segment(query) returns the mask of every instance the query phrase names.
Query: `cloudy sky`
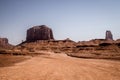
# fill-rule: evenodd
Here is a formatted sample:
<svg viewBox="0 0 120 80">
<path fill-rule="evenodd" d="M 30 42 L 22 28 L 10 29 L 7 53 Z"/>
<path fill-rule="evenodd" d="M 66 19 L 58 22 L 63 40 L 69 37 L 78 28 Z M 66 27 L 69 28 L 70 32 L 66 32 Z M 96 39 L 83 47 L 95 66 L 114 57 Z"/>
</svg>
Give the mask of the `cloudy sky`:
<svg viewBox="0 0 120 80">
<path fill-rule="evenodd" d="M 42 24 L 49 26 L 53 31 L 55 39 L 64 39 L 69 38 L 75 41 L 80 41 L 93 39 L 98 38 L 104 38 L 105 36 L 105 31 L 107 30 L 111 30 L 115 39 L 116 39 L 120 38 L 120 0 L 0 0 L 0 37 L 6 37 L 8 38 L 10 43 L 13 44 L 17 44 L 21 43 L 21 41 L 26 39 L 26 30 L 31 27 L 33 26 L 40 25 L 44 25 Z"/>
</svg>

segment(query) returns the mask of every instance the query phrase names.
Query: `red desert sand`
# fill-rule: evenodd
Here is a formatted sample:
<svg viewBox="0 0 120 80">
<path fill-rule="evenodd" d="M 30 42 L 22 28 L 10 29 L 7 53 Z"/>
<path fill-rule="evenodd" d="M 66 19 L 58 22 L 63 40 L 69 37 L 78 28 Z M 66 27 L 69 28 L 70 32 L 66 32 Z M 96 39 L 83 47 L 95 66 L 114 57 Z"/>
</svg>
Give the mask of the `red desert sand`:
<svg viewBox="0 0 120 80">
<path fill-rule="evenodd" d="M 21 62 L 16 63 L 12 66 L 10 66 L 0 67 L 0 80 L 120 80 L 120 61 L 109 60 L 97 59 L 86 59 L 70 57 L 64 54 L 53 54 L 49 55 L 41 55 L 32 57 L 28 56 L 23 56 L 31 59 L 25 60 Z"/>
</svg>

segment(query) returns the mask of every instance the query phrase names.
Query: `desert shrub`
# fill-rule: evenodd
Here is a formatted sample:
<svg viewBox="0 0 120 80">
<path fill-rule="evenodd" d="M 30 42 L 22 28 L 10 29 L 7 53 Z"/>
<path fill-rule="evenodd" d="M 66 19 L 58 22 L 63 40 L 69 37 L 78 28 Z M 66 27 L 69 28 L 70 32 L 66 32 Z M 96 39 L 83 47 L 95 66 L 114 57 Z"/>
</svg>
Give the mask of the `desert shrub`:
<svg viewBox="0 0 120 80">
<path fill-rule="evenodd" d="M 120 47 L 120 43 L 116 43 L 118 44 L 116 45 Z"/>
<path fill-rule="evenodd" d="M 113 45 L 111 43 L 100 43 L 99 46 L 106 46 Z"/>
<path fill-rule="evenodd" d="M 0 54 L 2 54 L 6 53 L 6 50 L 2 49 L 0 49 Z"/>
<path fill-rule="evenodd" d="M 33 48 L 28 48 L 26 49 L 30 52 L 35 52 Z"/>
<path fill-rule="evenodd" d="M 91 53 L 97 55 L 101 55 L 101 53 L 93 52 L 95 53 Z"/>
</svg>

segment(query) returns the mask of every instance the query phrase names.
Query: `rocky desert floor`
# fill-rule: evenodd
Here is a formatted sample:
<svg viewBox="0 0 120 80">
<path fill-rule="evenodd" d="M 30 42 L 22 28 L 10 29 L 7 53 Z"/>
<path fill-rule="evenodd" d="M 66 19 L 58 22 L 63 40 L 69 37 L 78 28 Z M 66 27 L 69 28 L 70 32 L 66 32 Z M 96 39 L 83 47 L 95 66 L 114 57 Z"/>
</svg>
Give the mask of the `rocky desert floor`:
<svg viewBox="0 0 120 80">
<path fill-rule="evenodd" d="M 50 54 L 52 55 L 47 55 L 29 56 L 14 56 L 0 55 L 0 80 L 120 80 L 120 61 L 113 60 L 95 59 L 88 59 L 78 58 L 70 57 L 64 54 Z"/>
</svg>

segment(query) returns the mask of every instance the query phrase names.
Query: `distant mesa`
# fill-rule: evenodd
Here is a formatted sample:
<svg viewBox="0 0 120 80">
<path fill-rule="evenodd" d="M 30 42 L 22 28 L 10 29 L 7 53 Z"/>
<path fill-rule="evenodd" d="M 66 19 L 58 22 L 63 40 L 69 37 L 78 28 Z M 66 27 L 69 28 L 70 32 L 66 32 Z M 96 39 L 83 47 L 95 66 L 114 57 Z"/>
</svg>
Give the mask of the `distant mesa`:
<svg viewBox="0 0 120 80">
<path fill-rule="evenodd" d="M 48 27 L 45 25 L 41 25 L 39 26 L 34 26 L 31 28 L 27 30 L 27 35 L 26 40 L 27 42 L 31 42 L 39 40 L 52 40 L 50 39 L 54 40 L 52 29 Z"/>
<path fill-rule="evenodd" d="M 54 40 L 53 33 L 52 29 L 45 25 L 41 25 L 37 26 L 33 26 L 33 27 L 28 29 L 27 31 L 27 35 L 25 43 L 26 42 L 33 42 L 39 40 Z M 100 43 L 100 42 L 105 40 L 108 41 L 113 41 L 113 36 L 110 30 L 107 30 L 106 32 L 105 39 L 101 40 L 97 40 L 98 43 Z M 68 38 L 68 40 L 69 40 L 69 39 Z M 95 41 L 96 41 L 96 40 L 95 39 Z"/>
<path fill-rule="evenodd" d="M 113 40 L 113 36 L 110 30 L 108 30 L 106 31 L 106 35 L 105 39 L 108 40 Z"/>
</svg>

